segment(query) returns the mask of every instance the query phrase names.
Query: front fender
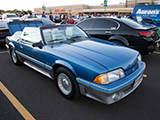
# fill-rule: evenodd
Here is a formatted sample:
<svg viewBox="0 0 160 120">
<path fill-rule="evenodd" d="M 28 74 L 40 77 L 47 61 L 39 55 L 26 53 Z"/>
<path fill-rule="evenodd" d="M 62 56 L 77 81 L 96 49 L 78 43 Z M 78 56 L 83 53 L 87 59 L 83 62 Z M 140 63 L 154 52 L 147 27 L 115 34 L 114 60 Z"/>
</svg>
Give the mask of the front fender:
<svg viewBox="0 0 160 120">
<path fill-rule="evenodd" d="M 15 45 L 11 42 L 10 41 L 8 45 L 14 48 L 15 50 Z M 9 48 L 10 48 L 10 47 L 9 46 Z"/>
<path fill-rule="evenodd" d="M 56 65 L 60 65 L 65 67 L 69 69 L 76 77 L 78 77 L 74 69 L 70 64 L 65 61 L 61 60 L 56 60 L 54 66 Z"/>
<path fill-rule="evenodd" d="M 115 35 L 117 36 L 112 36 L 107 40 L 111 41 L 116 40 L 123 42 L 121 43 L 124 43 L 124 45 L 129 46 L 129 43 L 127 39 L 121 36 Z"/>
</svg>

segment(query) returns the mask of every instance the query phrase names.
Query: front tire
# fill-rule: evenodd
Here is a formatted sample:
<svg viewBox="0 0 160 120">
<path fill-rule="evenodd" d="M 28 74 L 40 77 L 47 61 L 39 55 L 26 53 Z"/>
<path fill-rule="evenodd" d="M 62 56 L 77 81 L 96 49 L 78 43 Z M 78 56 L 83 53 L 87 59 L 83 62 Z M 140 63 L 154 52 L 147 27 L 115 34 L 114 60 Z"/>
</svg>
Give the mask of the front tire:
<svg viewBox="0 0 160 120">
<path fill-rule="evenodd" d="M 10 50 L 10 55 L 12 62 L 16 65 L 20 65 L 21 63 L 18 57 L 16 52 L 15 51 L 13 47 L 11 47 Z"/>
<path fill-rule="evenodd" d="M 56 79 L 56 84 L 58 89 L 62 96 L 68 99 L 73 99 L 79 96 L 79 88 L 78 83 L 77 83 L 75 78 L 73 74 L 67 69 L 62 67 L 61 67 L 57 69 L 56 72 L 56 77 L 55 75 Z"/>
</svg>

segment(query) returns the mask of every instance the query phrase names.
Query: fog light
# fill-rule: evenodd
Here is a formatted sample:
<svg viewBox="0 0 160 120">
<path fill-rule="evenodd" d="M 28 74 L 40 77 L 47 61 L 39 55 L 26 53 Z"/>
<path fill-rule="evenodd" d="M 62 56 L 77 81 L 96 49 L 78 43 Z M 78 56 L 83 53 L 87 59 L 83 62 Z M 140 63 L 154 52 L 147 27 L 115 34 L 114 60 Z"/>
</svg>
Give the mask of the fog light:
<svg viewBox="0 0 160 120">
<path fill-rule="evenodd" d="M 114 101 L 118 101 L 120 99 L 118 94 L 116 93 L 115 92 L 112 96 L 112 98 Z"/>
</svg>

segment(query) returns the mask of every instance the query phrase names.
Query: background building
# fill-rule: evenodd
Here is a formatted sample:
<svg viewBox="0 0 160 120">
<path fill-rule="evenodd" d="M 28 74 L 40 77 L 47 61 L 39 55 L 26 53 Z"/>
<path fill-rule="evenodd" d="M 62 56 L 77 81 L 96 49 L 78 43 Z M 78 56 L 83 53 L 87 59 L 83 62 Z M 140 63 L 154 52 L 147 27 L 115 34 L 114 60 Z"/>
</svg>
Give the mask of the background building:
<svg viewBox="0 0 160 120">
<path fill-rule="evenodd" d="M 121 3 L 113 5 L 109 5 L 106 7 L 102 6 L 104 5 L 91 6 L 83 4 L 77 5 L 60 6 L 46 7 L 46 10 L 42 10 L 42 8 L 35 8 L 34 11 L 35 14 L 40 14 L 44 11 L 49 14 L 51 12 L 55 14 L 66 13 L 78 14 L 79 13 L 102 13 L 100 14 L 107 13 L 120 15 L 123 14 L 131 14 L 135 5 L 140 4 L 159 4 L 160 0 L 126 0 L 126 2 L 125 3 Z"/>
<path fill-rule="evenodd" d="M 136 5 L 144 5 L 155 4 L 159 4 L 160 2 L 160 0 L 126 0 L 126 8 L 132 8 Z"/>
</svg>

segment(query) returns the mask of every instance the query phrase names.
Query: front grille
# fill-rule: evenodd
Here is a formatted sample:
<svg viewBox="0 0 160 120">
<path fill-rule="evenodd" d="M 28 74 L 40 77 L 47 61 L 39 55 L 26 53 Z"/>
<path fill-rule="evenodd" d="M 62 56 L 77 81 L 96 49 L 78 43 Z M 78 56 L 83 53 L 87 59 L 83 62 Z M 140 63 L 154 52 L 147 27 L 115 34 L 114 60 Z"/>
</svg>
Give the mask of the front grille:
<svg viewBox="0 0 160 120">
<path fill-rule="evenodd" d="M 138 69 L 138 63 L 136 63 L 136 64 L 127 70 L 125 72 L 126 76 L 131 74 Z"/>
</svg>

